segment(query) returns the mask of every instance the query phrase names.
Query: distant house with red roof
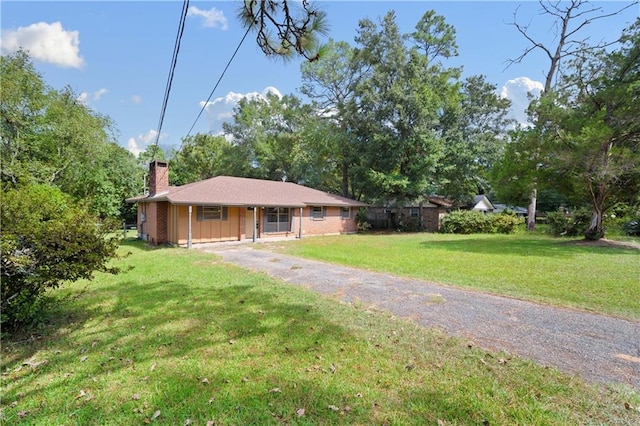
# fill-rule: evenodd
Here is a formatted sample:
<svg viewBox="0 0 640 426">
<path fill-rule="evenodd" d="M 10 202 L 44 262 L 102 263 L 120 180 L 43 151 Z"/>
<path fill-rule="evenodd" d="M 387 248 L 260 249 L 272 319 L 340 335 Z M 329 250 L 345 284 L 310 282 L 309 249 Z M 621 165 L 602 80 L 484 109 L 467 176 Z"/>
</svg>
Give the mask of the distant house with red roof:
<svg viewBox="0 0 640 426">
<path fill-rule="evenodd" d="M 168 186 L 168 163 L 154 160 L 149 167 L 149 193 L 125 201 L 138 204 L 137 223 L 139 235 L 154 245 L 168 243 L 190 246 L 195 243 L 227 241 L 254 240 L 273 237 L 292 236 L 300 238 L 306 235 L 322 235 L 352 233 L 357 231 L 356 213 L 358 208 L 367 204 L 357 201 L 288 182 L 221 176 L 181 186 Z"/>
</svg>

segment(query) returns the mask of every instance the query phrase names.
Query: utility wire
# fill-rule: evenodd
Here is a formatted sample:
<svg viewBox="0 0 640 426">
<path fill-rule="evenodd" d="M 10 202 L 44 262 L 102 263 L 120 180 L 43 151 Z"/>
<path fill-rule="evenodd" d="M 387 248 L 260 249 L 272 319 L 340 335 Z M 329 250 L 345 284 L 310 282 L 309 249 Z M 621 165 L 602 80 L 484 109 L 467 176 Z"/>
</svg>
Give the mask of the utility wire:
<svg viewBox="0 0 640 426">
<path fill-rule="evenodd" d="M 161 112 L 158 124 L 158 128 L 151 157 L 152 161 L 156 159 L 160 135 L 167 106 L 173 78 L 177 62 L 178 55 L 180 48 L 180 43 L 184 30 L 189 3 L 189 0 L 184 0 L 177 34 L 174 46 L 174 50 L 171 62 L 170 69 L 165 89 L 163 101 L 161 108 Z"/>
<path fill-rule="evenodd" d="M 193 123 L 187 134 L 183 140 L 183 144 L 186 138 L 190 135 L 196 124 L 198 120 L 208 105 L 209 102 L 218 86 L 236 55 L 251 29 L 251 25 L 248 28 L 225 67 L 206 101 L 204 102 L 202 107 L 199 113 Z M 182 143 L 180 149 L 182 149 Z"/>
</svg>

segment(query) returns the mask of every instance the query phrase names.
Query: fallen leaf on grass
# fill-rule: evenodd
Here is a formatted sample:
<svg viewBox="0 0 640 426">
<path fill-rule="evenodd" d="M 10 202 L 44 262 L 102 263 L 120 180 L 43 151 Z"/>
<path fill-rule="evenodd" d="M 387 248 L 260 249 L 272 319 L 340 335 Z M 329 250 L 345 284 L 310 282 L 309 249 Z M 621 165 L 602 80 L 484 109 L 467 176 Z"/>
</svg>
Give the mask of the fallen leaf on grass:
<svg viewBox="0 0 640 426">
<path fill-rule="evenodd" d="M 201 382 L 201 383 L 206 384 L 210 383 L 209 382 L 208 377 L 207 379 L 206 377 L 202 379 Z"/>
<path fill-rule="evenodd" d="M 215 421 L 211 420 L 209 420 L 208 422 L 207 420 L 206 426 L 215 426 Z"/>
<path fill-rule="evenodd" d="M 83 362 L 87 360 L 88 358 L 88 356 L 84 355 L 86 356 L 82 356 L 80 359 L 80 362 Z"/>
<path fill-rule="evenodd" d="M 155 363 L 153 363 L 150 368 L 150 371 L 154 371 L 156 367 L 157 364 Z"/>
<path fill-rule="evenodd" d="M 16 414 L 21 418 L 24 418 L 28 413 L 28 411 L 21 411 Z"/>
<path fill-rule="evenodd" d="M 185 426 L 188 426 L 192 424 L 192 420 L 190 419 L 186 419 L 184 423 Z"/>
<path fill-rule="evenodd" d="M 272 393 L 281 393 L 281 389 L 277 387 L 276 388 L 270 389 L 269 392 Z"/>
<path fill-rule="evenodd" d="M 21 365 L 26 365 L 34 369 L 42 365 L 46 365 L 48 362 L 48 360 L 37 361 L 37 362 L 31 359 L 26 361 Z"/>
<path fill-rule="evenodd" d="M 156 419 L 161 415 L 161 411 L 160 410 L 156 410 L 153 414 L 151 418 L 152 421 Z"/>
<path fill-rule="evenodd" d="M 216 397 L 212 397 L 210 398 L 208 403 L 211 404 L 214 402 L 215 398 Z"/>
<path fill-rule="evenodd" d="M 299 408 L 296 412 L 297 417 L 301 417 L 305 415 L 305 409 L 303 408 Z"/>
<path fill-rule="evenodd" d="M 133 395 L 132 398 L 134 400 L 138 400 L 140 399 L 140 395 L 137 393 Z"/>
<path fill-rule="evenodd" d="M 328 408 L 333 411 L 338 411 L 340 410 L 339 407 L 338 407 L 334 405 L 328 405 Z"/>
</svg>

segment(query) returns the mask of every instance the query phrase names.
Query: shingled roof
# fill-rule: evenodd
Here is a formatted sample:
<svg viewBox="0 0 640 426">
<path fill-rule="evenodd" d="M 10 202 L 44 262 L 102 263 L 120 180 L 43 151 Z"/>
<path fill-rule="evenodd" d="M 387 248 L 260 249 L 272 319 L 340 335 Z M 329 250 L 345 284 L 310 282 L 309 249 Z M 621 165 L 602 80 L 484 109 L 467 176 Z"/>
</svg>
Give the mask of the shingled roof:
<svg viewBox="0 0 640 426">
<path fill-rule="evenodd" d="M 140 196 L 127 199 L 127 203 L 144 202 L 168 201 L 173 204 L 190 205 L 212 205 L 249 207 L 253 206 L 268 207 L 340 206 L 345 207 L 362 207 L 367 205 L 355 200 L 317 190 L 290 182 L 273 181 L 225 176 L 219 176 L 213 178 L 181 186 L 171 186 L 165 191 L 151 195 Z"/>
</svg>

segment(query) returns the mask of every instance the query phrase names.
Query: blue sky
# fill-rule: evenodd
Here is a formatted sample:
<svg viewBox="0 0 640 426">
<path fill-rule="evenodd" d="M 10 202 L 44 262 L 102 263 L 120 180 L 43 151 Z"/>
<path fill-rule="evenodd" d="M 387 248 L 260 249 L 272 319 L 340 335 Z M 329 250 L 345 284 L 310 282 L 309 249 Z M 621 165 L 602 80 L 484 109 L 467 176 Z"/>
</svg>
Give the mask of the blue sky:
<svg viewBox="0 0 640 426">
<path fill-rule="evenodd" d="M 35 66 L 49 85 L 57 89 L 69 85 L 89 107 L 112 118 L 115 124 L 118 142 L 136 154 L 154 140 L 182 5 L 182 1 L 101 1 L 41 2 L 4 0 L 1 5 L 2 53 L 7 55 L 21 45 L 31 51 Z M 549 61 L 539 53 L 531 54 L 521 63 L 505 68 L 508 59 L 517 57 L 529 45 L 509 23 L 518 9 L 518 22 L 528 23 L 535 38 L 548 44 L 553 40 L 550 21 L 540 14 L 540 6 L 535 1 L 453 1 L 443 2 L 421 1 L 318 1 L 319 6 L 328 13 L 329 37 L 353 44 L 358 22 L 362 18 L 378 19 L 392 9 L 396 11 L 398 24 L 403 32 L 411 32 L 424 12 L 433 9 L 456 28 L 459 56 L 449 64 L 464 67 L 465 76 L 481 74 L 514 102 L 515 113 L 521 115 L 526 102 L 526 91 L 539 86 Z M 160 142 L 163 147 L 179 147 L 181 138 L 186 135 L 244 33 L 236 16 L 239 3 L 234 1 L 191 1 Z M 250 33 L 217 89 L 207 110 L 198 121 L 192 132 L 220 131 L 222 121 L 230 117 L 235 103 L 243 96 L 263 93 L 273 87 L 282 94 L 296 93 L 301 84 L 298 59 L 286 62 L 265 58 Z M 594 42 L 614 39 L 640 15 L 640 6 L 635 4 L 619 16 L 598 21 L 581 31 L 582 38 L 589 37 Z M 606 12 L 620 9 L 631 2 L 594 2 Z"/>
</svg>

